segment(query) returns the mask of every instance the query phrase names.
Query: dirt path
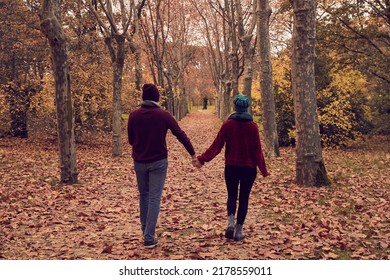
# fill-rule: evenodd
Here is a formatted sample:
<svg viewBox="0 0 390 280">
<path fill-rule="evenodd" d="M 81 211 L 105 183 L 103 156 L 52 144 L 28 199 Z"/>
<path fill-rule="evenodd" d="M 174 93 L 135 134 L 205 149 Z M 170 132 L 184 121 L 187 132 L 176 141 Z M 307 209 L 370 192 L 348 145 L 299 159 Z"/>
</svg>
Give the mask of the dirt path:
<svg viewBox="0 0 390 280">
<path fill-rule="evenodd" d="M 170 133 L 168 137 L 169 155 L 168 175 L 163 194 L 159 226 L 157 230 L 160 245 L 152 250 L 143 249 L 138 211 L 138 193 L 132 164 L 130 146 L 124 143 L 124 156 L 116 160 L 111 157 L 110 136 L 92 145 L 77 145 L 79 185 L 58 187 L 58 161 L 56 145 L 50 141 L 36 140 L 0 139 L 0 259 L 330 259 L 388 259 L 389 222 L 390 218 L 389 204 L 388 151 L 329 151 L 325 152 L 328 171 L 337 183 L 331 188 L 303 188 L 293 184 L 294 153 L 292 149 L 283 149 L 281 158 L 267 162 L 272 175 L 264 180 L 259 174 L 252 192 L 247 220 L 244 228 L 247 238 L 240 242 L 227 241 L 222 235 L 226 224 L 226 192 L 223 177 L 224 162 L 222 153 L 200 170 L 192 167 L 190 157 L 179 142 Z M 221 124 L 211 111 L 197 111 L 190 114 L 179 123 L 192 141 L 197 153 L 203 152 L 212 142 Z M 352 167 L 347 158 L 354 158 Z M 378 165 L 367 164 L 368 159 Z"/>
</svg>

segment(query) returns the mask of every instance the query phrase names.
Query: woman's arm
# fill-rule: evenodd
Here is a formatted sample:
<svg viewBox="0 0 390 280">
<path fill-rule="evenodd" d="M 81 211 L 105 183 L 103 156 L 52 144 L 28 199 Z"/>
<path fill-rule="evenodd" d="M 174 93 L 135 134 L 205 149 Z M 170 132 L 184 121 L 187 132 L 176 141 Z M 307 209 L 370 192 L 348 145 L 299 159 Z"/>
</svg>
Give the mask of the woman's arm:
<svg viewBox="0 0 390 280">
<path fill-rule="evenodd" d="M 215 158 L 221 151 L 225 143 L 225 132 L 224 125 L 223 125 L 218 133 L 216 137 L 211 145 L 204 153 L 197 157 L 199 161 L 202 165 L 206 162 L 208 162 Z"/>
</svg>

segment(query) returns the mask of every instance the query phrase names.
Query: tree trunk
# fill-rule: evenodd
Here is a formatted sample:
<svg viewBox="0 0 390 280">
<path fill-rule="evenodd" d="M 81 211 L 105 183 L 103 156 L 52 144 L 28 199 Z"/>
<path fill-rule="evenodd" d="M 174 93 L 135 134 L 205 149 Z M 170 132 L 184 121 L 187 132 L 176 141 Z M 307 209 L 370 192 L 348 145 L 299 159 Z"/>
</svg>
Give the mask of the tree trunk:
<svg viewBox="0 0 390 280">
<path fill-rule="evenodd" d="M 270 51 L 269 28 L 269 18 L 272 12 L 269 4 L 269 0 L 259 0 L 258 33 L 260 60 L 260 85 L 262 108 L 262 119 L 264 131 L 264 135 L 265 153 L 267 157 L 272 158 L 280 156 L 275 113 L 275 105 L 272 82 L 272 68 Z"/>
<path fill-rule="evenodd" d="M 66 38 L 59 20 L 60 5 L 58 0 L 43 0 L 41 14 L 41 27 L 42 31 L 48 39 L 50 45 L 53 70 L 55 81 L 55 90 L 58 132 L 58 136 L 61 178 L 61 183 L 73 184 L 77 182 L 76 155 L 75 150 L 74 120 L 73 115 L 73 107 L 70 89 L 70 77 L 67 52 Z"/>
<path fill-rule="evenodd" d="M 174 106 L 175 110 L 173 111 L 175 111 L 174 116 L 177 121 L 180 121 L 180 110 L 181 98 L 179 97 L 175 97 L 174 100 Z"/>
<path fill-rule="evenodd" d="M 175 113 L 175 106 L 174 89 L 170 75 L 168 72 L 165 72 L 166 76 L 166 85 L 164 89 L 166 99 L 165 102 L 166 105 L 165 106 L 166 110 L 172 114 L 174 117 Z"/>
<path fill-rule="evenodd" d="M 124 60 L 124 55 L 122 59 L 113 64 L 113 86 L 114 84 L 113 93 L 113 102 L 112 106 L 113 110 L 112 120 L 113 124 L 112 133 L 112 157 L 118 157 L 122 155 L 122 140 L 121 136 L 122 132 L 122 105 L 121 103 L 123 74 Z"/>
<path fill-rule="evenodd" d="M 29 106 L 29 98 L 26 96 L 24 96 L 24 92 L 19 88 L 14 88 L 9 85 L 8 90 L 7 98 L 10 105 L 9 110 L 11 119 L 10 130 L 10 135 L 13 137 L 28 138 L 27 121 L 27 110 Z M 16 71 L 16 56 L 13 52 L 12 56 L 11 71 L 12 80 L 15 80 L 16 76 L 17 76 Z"/>
<path fill-rule="evenodd" d="M 188 112 L 188 106 L 186 92 L 185 85 L 184 76 L 181 76 L 179 82 L 180 100 L 178 109 L 180 113 L 179 114 L 179 120 L 183 119 L 187 114 Z"/>
<path fill-rule="evenodd" d="M 242 49 L 244 60 L 243 79 L 244 77 L 243 85 L 243 89 L 242 94 L 247 95 L 250 101 L 252 101 L 251 90 L 252 90 L 253 74 L 253 64 L 255 51 L 255 47 L 253 43 L 253 32 L 256 26 L 256 18 L 257 0 L 253 0 L 252 7 L 253 13 L 249 20 L 245 23 L 241 1 L 235 0 L 235 4 L 237 16 L 238 33 Z M 251 104 L 247 111 L 252 115 L 252 106 Z"/>
<path fill-rule="evenodd" d="M 130 45 L 130 49 L 133 54 L 134 54 L 135 66 L 135 87 L 137 91 L 141 91 L 142 85 L 142 67 L 141 60 L 140 45 L 139 47 L 138 40 L 139 40 L 138 36 L 134 35 L 134 38 Z"/>
<path fill-rule="evenodd" d="M 314 71 L 315 53 L 315 48 L 316 0 L 290 0 L 293 7 L 294 17 L 292 57 L 292 88 L 294 99 L 294 107 L 297 136 L 296 157 L 296 181 L 299 185 L 310 186 L 330 185 L 330 181 L 327 174 L 323 160 L 320 139 L 319 125 L 317 111 L 315 88 L 315 75 Z"/>
<path fill-rule="evenodd" d="M 138 25 L 138 21 L 142 10 L 145 4 L 146 0 L 142 0 L 136 8 L 134 1 L 129 1 L 129 3 L 125 5 L 123 1 L 119 1 L 121 5 L 116 5 L 117 3 L 110 1 L 95 1 L 89 0 L 86 4 L 88 5 L 89 9 L 94 15 L 101 29 L 105 43 L 109 50 L 110 55 L 113 68 L 113 104 L 112 121 L 113 125 L 112 130 L 112 153 L 113 157 L 118 157 L 122 155 L 122 106 L 121 101 L 122 91 L 123 71 L 126 51 L 125 50 L 125 43 L 128 35 L 130 43 L 137 39 Z M 104 21 L 97 10 L 99 3 L 108 23 L 107 25 Z M 140 73 L 137 73 L 137 87 L 140 87 Z M 114 10 L 121 13 L 121 17 L 114 16 Z M 116 24 L 117 20 L 121 21 L 121 25 L 119 28 Z M 133 32 L 128 33 L 130 25 L 132 28 Z M 116 44 L 112 44 L 114 39 Z M 132 48 L 131 43 L 129 48 Z"/>
<path fill-rule="evenodd" d="M 216 100 L 216 114 L 218 118 L 222 119 L 222 107 L 223 109 L 222 100 L 222 95 L 223 89 L 222 91 L 223 85 L 222 80 L 219 79 L 218 82 L 218 86 L 217 91 L 215 96 Z"/>
<path fill-rule="evenodd" d="M 11 118 L 10 135 L 13 137 L 28 138 L 27 118 L 27 114 L 30 104 L 30 93 L 26 90 L 10 90 L 12 91 L 8 94 L 9 96 L 8 101 L 10 105 L 9 109 Z"/>
<path fill-rule="evenodd" d="M 247 111 L 251 114 L 252 114 L 252 95 L 251 95 L 253 79 L 253 67 L 254 51 L 252 47 L 250 47 L 249 51 L 244 53 L 244 57 L 245 65 L 243 77 L 244 81 L 243 82 L 243 89 L 242 93 L 248 97 L 251 102 L 251 104 Z"/>
<path fill-rule="evenodd" d="M 239 82 L 239 75 L 240 77 L 239 70 L 239 62 L 238 53 L 239 45 L 237 41 L 237 35 L 235 15 L 235 8 L 234 1 L 230 0 L 230 2 L 226 7 L 230 8 L 230 15 L 229 28 L 230 36 L 229 40 L 231 45 L 229 56 L 231 68 L 230 73 L 230 77 L 232 93 L 233 93 L 232 97 L 236 96 L 239 92 L 238 88 Z M 230 102 L 230 97 L 229 100 Z"/>
<path fill-rule="evenodd" d="M 122 140 L 121 136 L 122 132 L 122 106 L 121 102 L 122 96 L 122 92 L 123 72 L 125 57 L 125 39 L 126 39 L 124 35 L 115 35 L 114 38 L 116 42 L 116 48 L 113 47 L 112 37 L 105 37 L 105 43 L 108 48 L 110 53 L 113 70 L 113 92 L 112 115 L 112 157 L 120 157 L 122 154 Z"/>
<path fill-rule="evenodd" d="M 113 83 L 114 87 L 113 92 L 113 143 L 112 154 L 114 157 L 118 157 L 122 155 L 122 137 L 121 139 L 122 131 L 122 90 L 123 76 L 123 72 L 125 57 L 125 36 L 121 35 L 116 36 L 117 49 L 116 60 L 113 64 Z"/>
<path fill-rule="evenodd" d="M 132 36 L 127 40 L 130 42 L 129 45 L 131 51 L 134 55 L 135 65 L 135 87 L 137 91 L 141 91 L 142 85 L 142 71 L 141 52 L 140 41 L 141 39 L 139 34 L 139 30 L 140 10 L 137 16 L 134 21 L 133 32 L 133 36 Z"/>
<path fill-rule="evenodd" d="M 141 54 L 138 48 L 137 51 L 135 53 L 135 79 L 136 89 L 139 91 L 141 91 L 142 85 L 142 69 L 141 58 Z"/>
<path fill-rule="evenodd" d="M 230 98 L 232 90 L 232 86 L 231 82 L 228 82 L 224 85 L 222 93 L 222 98 L 221 103 L 222 101 L 221 112 L 221 119 L 225 121 L 231 112 L 231 106 L 232 108 L 231 102 L 231 98 Z"/>
</svg>

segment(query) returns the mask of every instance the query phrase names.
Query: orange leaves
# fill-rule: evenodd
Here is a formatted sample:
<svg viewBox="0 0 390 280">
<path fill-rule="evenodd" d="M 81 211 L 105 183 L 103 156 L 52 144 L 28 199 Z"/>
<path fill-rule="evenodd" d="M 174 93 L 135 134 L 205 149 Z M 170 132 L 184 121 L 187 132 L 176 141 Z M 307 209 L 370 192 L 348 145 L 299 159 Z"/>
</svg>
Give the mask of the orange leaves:
<svg viewBox="0 0 390 280">
<path fill-rule="evenodd" d="M 111 158 L 110 137 L 99 140 L 99 146 L 79 145 L 77 149 L 80 183 L 73 186 L 58 186 L 58 159 L 55 143 L 33 138 L 28 140 L 12 139 L 0 139 L 0 239 L 0 258 L 7 259 L 388 259 L 390 234 L 389 225 L 390 216 L 387 172 L 389 161 L 384 152 L 360 149 L 356 151 L 326 150 L 327 167 L 332 175 L 337 176 L 335 184 L 329 188 L 305 188 L 294 185 L 294 150 L 283 148 L 281 158 L 267 161 L 272 176 L 265 178 L 257 178 L 250 197 L 248 214 L 244 227 L 246 238 L 239 242 L 226 240 L 223 233 L 227 224 L 226 202 L 227 196 L 223 173 L 224 168 L 223 153 L 199 170 L 191 167 L 191 158 L 173 136 L 168 134 L 169 159 L 168 175 L 163 192 L 159 225 L 156 230 L 159 244 L 154 250 L 145 250 L 142 245 L 142 236 L 139 219 L 138 193 L 129 146 L 124 144 L 124 156 L 118 159 Z M 197 153 L 203 152 L 212 142 L 220 125 L 210 111 L 191 112 L 180 124 L 192 141 Z M 378 160 L 382 160 L 381 168 L 373 168 Z"/>
<path fill-rule="evenodd" d="M 113 245 L 106 245 L 106 246 L 102 252 L 103 253 L 110 254 L 112 251 Z"/>
</svg>

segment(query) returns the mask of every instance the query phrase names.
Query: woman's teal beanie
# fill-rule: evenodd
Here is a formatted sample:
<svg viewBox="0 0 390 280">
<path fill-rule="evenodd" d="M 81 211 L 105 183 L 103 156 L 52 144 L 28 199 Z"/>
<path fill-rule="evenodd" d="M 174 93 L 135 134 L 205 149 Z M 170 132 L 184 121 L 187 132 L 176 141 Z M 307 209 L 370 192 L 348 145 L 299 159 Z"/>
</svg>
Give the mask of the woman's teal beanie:
<svg viewBox="0 0 390 280">
<path fill-rule="evenodd" d="M 247 112 L 250 102 L 248 97 L 247 96 L 242 94 L 239 94 L 235 96 L 233 102 L 235 111 L 240 112 Z"/>
</svg>

